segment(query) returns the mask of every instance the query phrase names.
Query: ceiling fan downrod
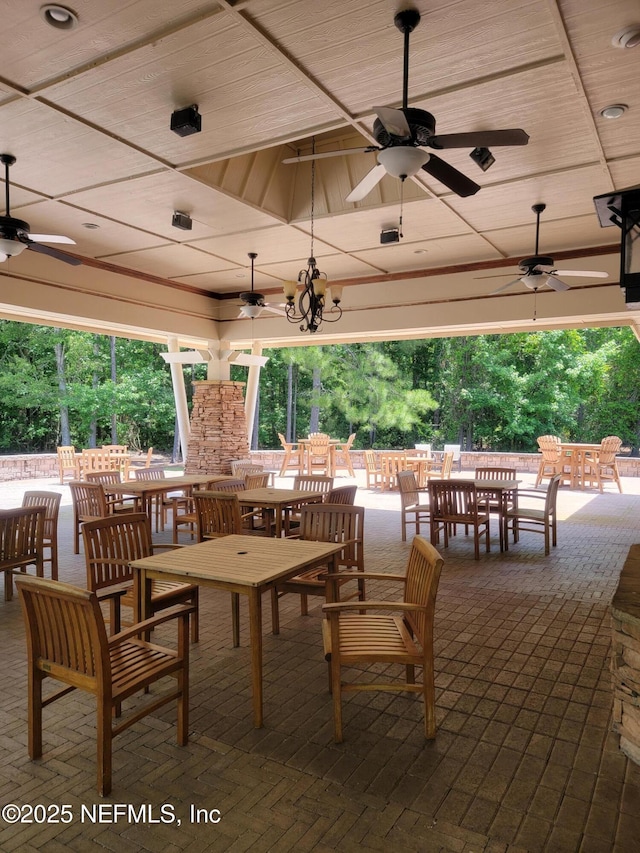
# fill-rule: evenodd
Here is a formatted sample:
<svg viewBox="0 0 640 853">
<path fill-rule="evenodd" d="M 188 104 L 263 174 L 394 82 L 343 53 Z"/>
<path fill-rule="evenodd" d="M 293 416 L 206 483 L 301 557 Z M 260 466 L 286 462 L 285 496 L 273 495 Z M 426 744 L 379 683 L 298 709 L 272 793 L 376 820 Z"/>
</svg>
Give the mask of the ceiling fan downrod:
<svg viewBox="0 0 640 853">
<path fill-rule="evenodd" d="M 398 30 L 403 33 L 404 37 L 403 87 L 403 93 L 402 110 L 408 109 L 408 86 L 409 64 L 409 38 L 410 34 L 418 24 L 421 18 L 420 14 L 417 10 L 409 8 L 401 11 L 396 14 L 394 18 L 394 22 Z"/>
<path fill-rule="evenodd" d="M 9 167 L 16 162 L 15 156 L 8 154 L 0 154 L 0 161 L 5 165 L 5 216 L 10 217 L 10 195 L 9 172 Z"/>
</svg>

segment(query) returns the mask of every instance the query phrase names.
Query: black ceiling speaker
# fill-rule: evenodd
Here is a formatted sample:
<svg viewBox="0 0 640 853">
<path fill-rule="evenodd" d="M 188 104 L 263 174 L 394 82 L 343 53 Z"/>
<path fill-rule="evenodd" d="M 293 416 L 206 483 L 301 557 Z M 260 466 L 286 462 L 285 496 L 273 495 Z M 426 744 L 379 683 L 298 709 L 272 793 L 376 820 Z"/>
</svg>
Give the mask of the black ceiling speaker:
<svg viewBox="0 0 640 853">
<path fill-rule="evenodd" d="M 193 105 L 183 109 L 174 111 L 171 116 L 170 129 L 181 137 L 192 135 L 201 131 L 201 115 L 199 114 L 197 105 Z"/>
</svg>

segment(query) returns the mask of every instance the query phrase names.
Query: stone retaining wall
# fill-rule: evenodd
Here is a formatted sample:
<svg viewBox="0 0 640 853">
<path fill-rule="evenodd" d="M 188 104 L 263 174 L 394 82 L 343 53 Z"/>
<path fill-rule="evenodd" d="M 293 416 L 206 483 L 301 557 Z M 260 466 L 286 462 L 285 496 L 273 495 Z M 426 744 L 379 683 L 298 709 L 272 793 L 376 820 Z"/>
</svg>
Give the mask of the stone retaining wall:
<svg viewBox="0 0 640 853">
<path fill-rule="evenodd" d="M 620 748 L 635 764 L 640 764 L 640 544 L 632 545 L 622 570 L 618 587 L 612 602 L 612 659 L 611 664 L 614 695 L 613 728 L 620 736 Z"/>
</svg>

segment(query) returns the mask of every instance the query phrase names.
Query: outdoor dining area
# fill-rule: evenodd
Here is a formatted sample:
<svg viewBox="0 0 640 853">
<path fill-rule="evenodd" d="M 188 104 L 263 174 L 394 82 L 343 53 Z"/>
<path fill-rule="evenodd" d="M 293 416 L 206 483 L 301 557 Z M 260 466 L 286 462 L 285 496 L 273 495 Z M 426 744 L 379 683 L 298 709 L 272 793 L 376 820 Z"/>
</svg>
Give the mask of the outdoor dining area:
<svg viewBox="0 0 640 853">
<path fill-rule="evenodd" d="M 617 514 L 616 501 L 640 502 L 640 488 L 607 490 L 606 479 L 572 480 L 569 471 L 534 473 L 499 465 L 456 471 L 452 451 L 413 450 L 378 453 L 353 475 L 286 469 L 275 474 L 249 458 L 234 460 L 226 475 L 185 474 L 165 466 L 141 465 L 131 477 L 123 465 L 101 470 L 78 469 L 60 485 L 24 490 L 24 507 L 0 510 L 0 525 L 23 525 L 21 535 L 5 534 L 0 541 L 29 541 L 28 551 L 12 567 L 4 560 L 5 594 L 3 610 L 22 669 L 13 689 L 26 714 L 10 726 L 22 772 L 56 779 L 62 757 L 78 748 L 65 720 L 75 703 L 68 689 L 88 690 L 99 713 L 86 709 L 89 738 L 81 774 L 83 789 L 124 798 L 132 785 L 125 771 L 138 748 L 127 732 L 146 731 L 147 719 L 162 722 L 141 739 L 164 751 L 186 797 L 197 762 L 251 761 L 269 743 L 274 768 L 303 753 L 310 765 L 295 761 L 286 772 L 298 783 L 321 763 L 348 760 L 354 768 L 372 765 L 366 788 L 372 797 L 382 796 L 384 777 L 404 792 L 403 779 L 432 785 L 434 814 L 446 815 L 447 791 L 460 791 L 448 748 L 469 748 L 470 766 L 480 780 L 494 764 L 472 750 L 513 751 L 514 767 L 531 768 L 533 744 L 548 740 L 548 758 L 570 738 L 566 723 L 584 708 L 589 737 L 605 741 L 609 727 L 606 605 L 593 600 L 593 579 L 570 575 L 577 556 L 588 562 L 582 546 L 589 523 L 580 521 L 589 501 L 601 502 L 604 516 Z M 604 528 L 598 532 L 609 549 L 620 550 L 638 535 L 631 527 L 621 537 Z M 594 638 L 593 648 L 580 651 L 590 668 L 571 668 L 586 629 Z M 549 676 L 546 654 L 562 657 L 567 636 L 567 668 Z M 492 740 L 497 730 L 518 732 L 522 748 Z M 97 673 L 83 669 L 88 648 L 93 659 L 110 662 Z M 581 479 L 597 463 L 594 449 L 584 450 Z M 545 572 L 566 585 L 545 598 Z M 553 712 L 568 684 L 575 684 L 575 696 Z M 487 835 L 500 810 L 488 805 Z M 439 765 L 449 781 L 428 781 Z M 545 788 L 544 762 L 535 778 Z M 391 758 L 400 749 L 403 771 Z M 611 568 L 602 590 L 615 581 Z M 58 498 L 48 506 L 46 491 Z M 28 695 L 26 674 L 35 687 Z"/>
</svg>

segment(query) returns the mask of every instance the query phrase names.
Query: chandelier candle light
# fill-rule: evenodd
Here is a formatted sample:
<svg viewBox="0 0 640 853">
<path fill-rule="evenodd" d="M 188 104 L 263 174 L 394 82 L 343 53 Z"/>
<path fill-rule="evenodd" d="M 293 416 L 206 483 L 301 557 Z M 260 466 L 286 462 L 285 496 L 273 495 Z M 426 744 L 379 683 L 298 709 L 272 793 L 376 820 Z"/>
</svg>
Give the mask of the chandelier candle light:
<svg viewBox="0 0 640 853">
<path fill-rule="evenodd" d="M 311 249 L 307 268 L 300 271 L 297 280 L 284 282 L 283 287 L 286 300 L 285 309 L 287 319 L 293 323 L 301 323 L 300 331 L 316 332 L 323 321 L 328 322 L 336 322 L 343 315 L 340 305 L 342 294 L 342 285 L 331 285 L 329 298 L 334 305 L 325 313 L 327 285 L 327 275 L 319 270 L 314 255 L 314 199 L 315 177 L 315 161 L 312 161 L 311 200 Z M 298 284 L 302 287 L 296 303 Z M 327 314 L 336 315 L 329 318 Z"/>
</svg>

